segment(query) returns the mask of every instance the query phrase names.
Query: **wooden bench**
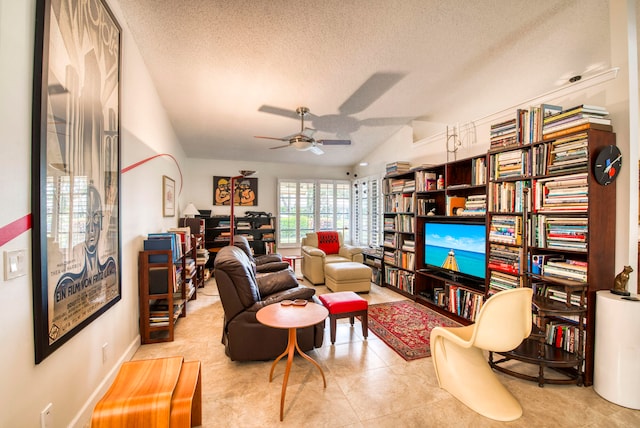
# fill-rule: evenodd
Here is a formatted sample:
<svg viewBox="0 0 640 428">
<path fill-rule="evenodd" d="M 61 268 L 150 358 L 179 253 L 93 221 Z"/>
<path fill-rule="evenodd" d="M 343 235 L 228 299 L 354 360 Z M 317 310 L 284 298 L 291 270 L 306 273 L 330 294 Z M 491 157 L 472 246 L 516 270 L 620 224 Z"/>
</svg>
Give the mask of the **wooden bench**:
<svg viewBox="0 0 640 428">
<path fill-rule="evenodd" d="M 156 359 L 124 362 L 110 388 L 97 404 L 93 412 L 91 423 L 92 428 L 133 426 L 182 428 L 201 425 L 202 415 L 201 392 L 201 373 L 199 361 L 185 362 L 182 356 Z"/>
</svg>

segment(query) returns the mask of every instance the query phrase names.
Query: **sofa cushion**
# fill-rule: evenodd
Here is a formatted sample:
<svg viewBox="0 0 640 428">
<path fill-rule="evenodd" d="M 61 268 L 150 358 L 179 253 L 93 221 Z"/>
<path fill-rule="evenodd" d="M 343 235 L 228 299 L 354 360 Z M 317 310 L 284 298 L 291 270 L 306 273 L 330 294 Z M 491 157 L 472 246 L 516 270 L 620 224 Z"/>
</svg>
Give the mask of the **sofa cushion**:
<svg viewBox="0 0 640 428">
<path fill-rule="evenodd" d="M 299 286 L 299 284 L 292 269 L 288 268 L 283 270 L 263 274 L 257 277 L 257 282 L 260 294 L 263 298 L 277 292 Z"/>
<path fill-rule="evenodd" d="M 317 231 L 318 241 L 318 248 L 325 252 L 327 255 L 332 254 L 338 254 L 340 247 L 338 232 L 334 231 Z"/>
<path fill-rule="evenodd" d="M 342 256 L 338 254 L 332 254 L 334 255 L 330 255 L 326 256 L 325 260 L 325 264 L 336 263 L 340 263 L 349 262 L 352 260 L 350 259 Z"/>
</svg>

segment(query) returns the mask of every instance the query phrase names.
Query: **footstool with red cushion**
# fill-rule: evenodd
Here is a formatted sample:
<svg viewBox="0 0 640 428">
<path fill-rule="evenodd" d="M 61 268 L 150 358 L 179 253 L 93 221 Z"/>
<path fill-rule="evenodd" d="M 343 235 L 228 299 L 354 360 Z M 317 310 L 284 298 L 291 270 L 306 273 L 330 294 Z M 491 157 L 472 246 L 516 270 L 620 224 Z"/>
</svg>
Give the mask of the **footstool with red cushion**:
<svg viewBox="0 0 640 428">
<path fill-rule="evenodd" d="M 334 344 L 336 337 L 336 319 L 349 317 L 351 325 L 354 325 L 354 317 L 361 316 L 362 331 L 365 339 L 368 337 L 368 301 L 359 296 L 355 292 L 349 291 L 337 292 L 323 294 L 318 296 L 322 303 L 329 311 L 331 344 Z"/>
</svg>

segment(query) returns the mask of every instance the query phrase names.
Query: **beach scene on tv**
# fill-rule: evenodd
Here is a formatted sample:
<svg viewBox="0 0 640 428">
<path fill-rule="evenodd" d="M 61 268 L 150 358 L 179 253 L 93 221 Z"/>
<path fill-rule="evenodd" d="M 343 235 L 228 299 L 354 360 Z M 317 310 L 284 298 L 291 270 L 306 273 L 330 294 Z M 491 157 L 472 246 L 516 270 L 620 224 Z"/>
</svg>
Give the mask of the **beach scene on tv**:
<svg viewBox="0 0 640 428">
<path fill-rule="evenodd" d="M 481 278 L 485 278 L 486 229 L 484 225 L 472 224 L 426 223 L 425 228 L 425 264 Z"/>
</svg>

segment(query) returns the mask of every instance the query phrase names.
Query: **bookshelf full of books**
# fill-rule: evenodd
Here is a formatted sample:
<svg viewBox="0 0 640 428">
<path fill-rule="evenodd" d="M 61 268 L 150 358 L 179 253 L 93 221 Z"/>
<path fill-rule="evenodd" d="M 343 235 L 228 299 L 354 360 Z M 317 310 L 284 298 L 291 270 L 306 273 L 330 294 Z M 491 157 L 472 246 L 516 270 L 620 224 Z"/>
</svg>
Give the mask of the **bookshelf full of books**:
<svg viewBox="0 0 640 428">
<path fill-rule="evenodd" d="M 196 296 L 196 288 L 194 284 L 194 279 L 196 271 L 191 245 L 190 233 L 187 233 L 188 227 L 161 233 L 150 233 L 144 243 L 144 250 L 139 252 L 138 273 L 139 277 L 140 315 L 139 319 L 141 339 L 142 343 L 152 343 L 168 341 L 172 341 L 174 336 L 174 325 L 180 317 L 187 316 L 187 301 Z"/>
<path fill-rule="evenodd" d="M 536 382 L 540 385 L 569 383 L 591 385 L 593 380 L 593 364 L 596 290 L 611 288 L 615 272 L 613 252 L 615 247 L 615 182 L 606 186 L 598 184 L 593 174 L 594 159 L 600 151 L 616 144 L 607 110 L 601 107 L 582 105 L 563 110 L 557 106 L 544 105 L 517 112 L 516 129 L 522 129 L 522 137 L 502 141 L 490 150 L 490 167 L 488 231 L 489 250 L 487 259 L 489 274 L 489 294 L 513 287 L 529 286 L 534 289 L 534 323 L 531 336 L 516 350 L 500 354 L 500 359 L 489 358 L 493 368 Z M 516 370 L 510 360 L 537 365 L 539 374 L 533 376 L 531 370 Z"/>
<path fill-rule="evenodd" d="M 463 224 L 484 226 L 487 207 L 486 203 L 487 175 L 487 155 L 455 160 L 439 165 L 425 165 L 415 168 L 416 178 L 416 272 L 414 288 L 414 299 L 464 324 L 473 322 L 482 307 L 486 290 L 482 273 L 476 278 L 470 278 L 458 268 L 456 255 L 442 253 L 444 259 L 440 260 L 440 255 L 427 257 L 428 252 L 439 252 L 425 242 L 425 232 L 427 224 L 437 223 L 446 229 L 449 225 L 453 226 Z M 484 232 L 482 234 L 482 248 L 479 254 L 484 254 Z M 442 236 L 442 243 L 451 239 L 451 236 Z M 461 251 L 457 256 L 464 258 Z M 480 270 L 484 271 L 484 265 Z"/>
<path fill-rule="evenodd" d="M 240 217 L 236 216 L 234 220 L 234 235 L 242 235 L 246 237 L 255 255 L 272 254 L 276 252 L 276 218 L 270 215 L 261 213 L 257 215 Z M 206 267 L 212 268 L 216 253 L 223 247 L 229 245 L 231 236 L 230 223 L 230 217 L 227 215 L 216 215 L 204 218 L 205 224 L 205 246 L 210 254 Z"/>
<path fill-rule="evenodd" d="M 387 174 L 383 180 L 383 204 L 384 208 L 383 223 L 383 249 L 382 257 L 383 273 L 382 278 L 384 285 L 393 287 L 402 293 L 411 297 L 414 291 L 415 267 L 415 218 L 416 200 L 415 195 L 417 184 L 415 173 L 409 170 L 409 164 L 405 162 L 395 162 L 387 166 Z"/>
</svg>

